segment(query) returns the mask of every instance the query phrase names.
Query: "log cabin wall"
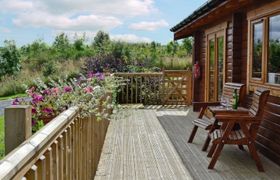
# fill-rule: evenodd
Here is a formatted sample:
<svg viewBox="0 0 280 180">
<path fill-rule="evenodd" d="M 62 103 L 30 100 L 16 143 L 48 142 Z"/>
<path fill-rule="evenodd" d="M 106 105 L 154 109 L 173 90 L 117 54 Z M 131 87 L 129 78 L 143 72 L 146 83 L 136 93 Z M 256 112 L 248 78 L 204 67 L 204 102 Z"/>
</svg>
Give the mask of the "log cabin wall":
<svg viewBox="0 0 280 180">
<path fill-rule="evenodd" d="M 259 129 L 257 137 L 257 147 L 261 153 L 279 165 L 280 165 L 280 97 L 270 96 L 266 105 L 265 110 L 264 118 Z"/>
<path fill-rule="evenodd" d="M 193 101 L 196 102 L 200 102 L 204 101 L 204 97 L 205 81 L 205 59 L 206 55 L 205 40 L 204 33 L 201 31 L 197 31 L 194 35 L 194 40 L 193 59 L 193 64 L 197 61 L 199 64 L 201 68 L 201 75 L 199 79 L 194 79 L 193 84 Z"/>
</svg>

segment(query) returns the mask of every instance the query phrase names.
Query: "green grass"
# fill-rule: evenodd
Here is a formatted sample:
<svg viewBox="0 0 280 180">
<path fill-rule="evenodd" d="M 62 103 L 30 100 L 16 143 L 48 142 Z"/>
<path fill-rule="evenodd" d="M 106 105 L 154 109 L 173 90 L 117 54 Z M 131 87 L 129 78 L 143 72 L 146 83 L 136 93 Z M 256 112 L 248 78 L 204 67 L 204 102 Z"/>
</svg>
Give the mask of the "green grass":
<svg viewBox="0 0 280 180">
<path fill-rule="evenodd" d="M 0 159 L 1 159 L 3 158 L 5 153 L 3 152 L 5 152 L 4 149 L 4 116 L 0 116 Z"/>
<path fill-rule="evenodd" d="M 8 96 L 0 97 L 0 101 L 5 100 L 13 99 L 19 97 L 26 97 L 26 94 L 24 93 L 20 94 L 19 94 Z"/>
</svg>

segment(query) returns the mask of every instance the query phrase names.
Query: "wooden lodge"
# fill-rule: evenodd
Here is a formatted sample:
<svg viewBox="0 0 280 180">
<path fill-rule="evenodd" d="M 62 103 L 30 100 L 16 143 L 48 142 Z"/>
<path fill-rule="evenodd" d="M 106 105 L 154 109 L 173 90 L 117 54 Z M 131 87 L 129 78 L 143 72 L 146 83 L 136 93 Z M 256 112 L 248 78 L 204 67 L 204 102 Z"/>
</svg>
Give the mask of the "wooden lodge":
<svg viewBox="0 0 280 180">
<path fill-rule="evenodd" d="M 177 40 L 191 36 L 194 38 L 193 61 L 193 65 L 197 62 L 201 69 L 200 78 L 193 78 L 193 102 L 216 101 L 220 98 L 224 84 L 227 82 L 234 82 L 246 84 L 247 95 L 261 87 L 270 90 L 270 95 L 267 103 L 265 107 L 265 112 L 263 120 L 259 129 L 256 143 L 259 151 L 264 155 L 279 165 L 280 165 L 280 27 L 280 0 L 209 0 L 192 14 L 171 29 L 174 34 L 174 39 Z"/>
</svg>

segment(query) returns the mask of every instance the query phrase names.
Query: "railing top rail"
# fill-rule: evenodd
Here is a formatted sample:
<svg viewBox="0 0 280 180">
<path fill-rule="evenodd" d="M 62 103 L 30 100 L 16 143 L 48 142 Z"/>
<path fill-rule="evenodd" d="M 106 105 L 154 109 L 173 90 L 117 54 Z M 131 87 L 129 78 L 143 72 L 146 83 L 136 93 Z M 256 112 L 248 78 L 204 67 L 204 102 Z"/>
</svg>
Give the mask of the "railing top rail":
<svg viewBox="0 0 280 180">
<path fill-rule="evenodd" d="M 114 75 L 119 76 L 161 76 L 164 74 L 161 72 L 150 72 L 152 73 L 148 72 L 150 73 L 114 73 Z"/>
<path fill-rule="evenodd" d="M 10 179 L 14 176 L 27 164 L 32 161 L 33 158 L 45 149 L 49 147 L 48 146 L 56 137 L 59 134 L 63 131 L 67 124 L 73 120 L 78 114 L 79 108 L 75 106 L 70 108 L 59 115 L 44 127 L 25 141 L 18 147 L 8 154 L 4 159 L 0 161 L 0 179 Z"/>
</svg>

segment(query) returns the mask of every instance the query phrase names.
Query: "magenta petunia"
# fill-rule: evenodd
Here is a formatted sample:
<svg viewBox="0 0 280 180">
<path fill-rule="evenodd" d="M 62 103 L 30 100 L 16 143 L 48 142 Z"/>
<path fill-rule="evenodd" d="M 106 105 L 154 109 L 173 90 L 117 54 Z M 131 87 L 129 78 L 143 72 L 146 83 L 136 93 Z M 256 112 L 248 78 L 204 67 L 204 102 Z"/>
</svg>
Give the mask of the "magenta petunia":
<svg viewBox="0 0 280 180">
<path fill-rule="evenodd" d="M 47 114 L 52 114 L 53 113 L 53 109 L 51 108 L 44 108 L 42 111 Z"/>
<path fill-rule="evenodd" d="M 73 90 L 72 87 L 68 86 L 65 86 L 64 88 L 64 92 L 71 92 Z"/>
<path fill-rule="evenodd" d="M 18 98 L 17 98 L 12 101 L 12 105 L 19 105 L 20 102 Z"/>
</svg>

